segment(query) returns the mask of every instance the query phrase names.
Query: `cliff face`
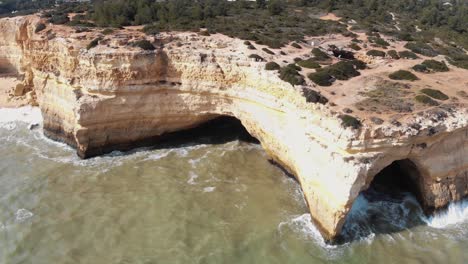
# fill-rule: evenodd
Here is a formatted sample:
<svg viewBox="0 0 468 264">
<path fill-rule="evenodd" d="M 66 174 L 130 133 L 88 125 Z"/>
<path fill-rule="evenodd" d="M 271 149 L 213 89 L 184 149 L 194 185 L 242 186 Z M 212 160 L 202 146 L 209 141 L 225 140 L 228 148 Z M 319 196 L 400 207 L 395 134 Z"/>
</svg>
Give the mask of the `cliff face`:
<svg viewBox="0 0 468 264">
<path fill-rule="evenodd" d="M 0 62 L 9 63 L 24 76 L 24 84 L 31 87 L 35 93 L 44 118 L 44 132 L 51 138 L 64 141 L 76 148 L 78 155 L 84 158 L 102 154 L 115 149 L 126 149 L 144 143 L 155 142 L 162 134 L 193 127 L 222 115 L 234 116 L 239 119 L 248 131 L 259 140 L 270 157 L 292 172 L 301 184 L 313 218 L 326 238 L 332 239 L 339 235 L 347 214 L 359 192 L 367 188 L 376 174 L 396 160 L 417 186 L 417 193 L 425 209 L 436 209 L 468 195 L 468 130 L 466 105 L 461 103 L 451 107 L 431 109 L 402 120 L 400 127 L 385 123 L 378 126 L 365 122 L 360 130 L 344 129 L 336 113 L 327 105 L 307 102 L 302 90 L 311 87 L 294 87 L 278 78 L 277 73 L 264 70 L 264 62 L 256 62 L 248 58 L 250 52 L 241 41 L 223 36 L 202 37 L 188 33 L 160 36 L 161 45 L 153 52 L 119 44 L 126 32 L 121 33 L 90 50 L 83 48 L 96 36 L 89 33 L 76 33 L 70 28 L 60 27 L 35 34 L 34 29 L 39 20 L 36 16 L 0 19 Z M 132 38 L 142 37 L 140 32 L 132 32 Z"/>
</svg>

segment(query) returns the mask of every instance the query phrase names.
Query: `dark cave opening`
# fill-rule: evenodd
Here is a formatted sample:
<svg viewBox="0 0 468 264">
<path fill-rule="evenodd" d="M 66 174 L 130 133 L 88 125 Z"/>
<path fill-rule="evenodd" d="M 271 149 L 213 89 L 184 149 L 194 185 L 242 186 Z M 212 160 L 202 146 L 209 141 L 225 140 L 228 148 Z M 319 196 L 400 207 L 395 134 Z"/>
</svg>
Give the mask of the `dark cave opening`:
<svg viewBox="0 0 468 264">
<path fill-rule="evenodd" d="M 403 231 L 424 224 L 424 212 L 421 206 L 421 193 L 422 179 L 419 171 L 416 165 L 409 159 L 395 161 L 386 167 L 377 174 L 372 181 L 368 189 L 362 191 L 355 201 L 345 221 L 338 243 L 342 243 L 365 238 L 372 234 L 389 234 Z"/>
</svg>

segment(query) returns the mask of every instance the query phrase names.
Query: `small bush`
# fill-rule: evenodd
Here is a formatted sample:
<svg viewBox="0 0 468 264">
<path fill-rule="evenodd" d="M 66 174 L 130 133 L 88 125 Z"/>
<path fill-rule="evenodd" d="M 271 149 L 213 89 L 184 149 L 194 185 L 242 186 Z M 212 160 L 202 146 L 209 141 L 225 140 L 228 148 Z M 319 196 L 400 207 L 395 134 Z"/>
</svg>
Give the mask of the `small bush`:
<svg viewBox="0 0 468 264">
<path fill-rule="evenodd" d="M 244 45 L 248 45 L 247 46 L 251 45 L 251 42 L 249 41 L 244 41 Z"/>
<path fill-rule="evenodd" d="M 265 69 L 270 71 L 273 70 L 280 70 L 280 65 L 274 62 L 268 62 L 267 64 L 266 62 Z"/>
<path fill-rule="evenodd" d="M 412 69 L 417 72 L 426 73 L 430 72 L 428 68 L 424 65 L 420 64 L 418 64 L 414 66 L 413 65 Z"/>
<path fill-rule="evenodd" d="M 302 49 L 302 48 L 298 43 L 294 42 L 290 45 L 293 47 L 298 49 Z"/>
<path fill-rule="evenodd" d="M 314 59 L 308 59 L 306 60 L 302 60 L 297 62 L 298 65 L 302 67 L 307 68 L 314 69 L 321 68 L 321 65 L 313 60 Z"/>
<path fill-rule="evenodd" d="M 390 44 L 386 41 L 380 37 L 370 37 L 368 38 L 370 42 L 382 47 L 385 47 L 383 48 L 390 46 Z"/>
<path fill-rule="evenodd" d="M 35 33 L 39 33 L 40 32 L 46 28 L 46 25 L 43 23 L 38 23 L 37 26 L 36 24 Z"/>
<path fill-rule="evenodd" d="M 315 83 L 320 86 L 330 86 L 333 84 L 334 78 L 326 71 L 317 71 L 319 72 L 312 73 L 308 75 L 308 78 Z"/>
<path fill-rule="evenodd" d="M 255 46 L 251 45 L 248 45 L 247 48 L 251 50 L 256 50 Z"/>
<path fill-rule="evenodd" d="M 442 92 L 438 90 L 427 88 L 423 89 L 420 92 L 435 99 L 442 100 L 447 100 L 450 98 L 447 95 Z"/>
<path fill-rule="evenodd" d="M 385 57 L 385 52 L 378 50 L 369 50 L 366 54 L 370 56 L 379 57 Z"/>
<path fill-rule="evenodd" d="M 407 80 L 412 81 L 419 80 L 419 78 L 412 73 L 408 71 L 404 70 L 399 70 L 395 72 L 390 74 L 389 77 L 390 79 L 397 80 Z"/>
<path fill-rule="evenodd" d="M 86 46 L 87 50 L 89 50 L 95 47 L 99 44 L 100 38 L 96 38 L 90 42 L 87 46 L 87 48 Z"/>
<path fill-rule="evenodd" d="M 138 47 L 144 50 L 150 51 L 155 50 L 155 48 L 153 44 L 150 41 L 146 40 L 138 40 L 140 41 L 133 42 L 131 45 L 135 47 Z"/>
<path fill-rule="evenodd" d="M 65 24 L 69 22 L 70 22 L 69 18 L 67 14 L 61 14 L 55 15 L 55 14 L 50 17 L 52 18 L 49 18 L 49 22 L 53 24 Z"/>
<path fill-rule="evenodd" d="M 404 51 L 402 51 L 398 53 L 398 54 L 400 58 L 409 59 L 418 59 L 419 57 L 414 53 L 410 51 L 406 50 Z"/>
<path fill-rule="evenodd" d="M 303 88 L 302 91 L 303 95 L 306 99 L 306 102 L 311 103 L 315 103 L 326 104 L 328 101 L 328 99 L 320 94 L 320 93 L 309 88 Z"/>
<path fill-rule="evenodd" d="M 259 62 L 264 61 L 264 58 L 256 54 L 252 54 L 248 56 L 250 57 L 248 58 L 255 59 L 255 61 Z"/>
<path fill-rule="evenodd" d="M 305 82 L 304 78 L 297 72 L 301 70 L 301 68 L 293 64 L 290 64 L 280 69 L 280 76 L 279 76 L 281 79 L 290 83 L 293 85 L 301 85 Z"/>
<path fill-rule="evenodd" d="M 438 55 L 438 54 L 432 47 L 427 44 L 420 42 L 408 42 L 404 47 L 418 54 L 419 54 L 430 57 L 434 57 Z"/>
<path fill-rule="evenodd" d="M 361 61 L 356 60 L 354 61 L 341 61 L 333 65 L 323 68 L 317 70 L 317 72 L 309 74 L 308 78 L 318 85 L 323 86 L 329 86 L 333 83 L 334 79 L 343 80 L 347 80 L 353 77 L 359 76 L 360 74 L 356 69 L 363 69 L 366 67 L 365 63 Z"/>
<path fill-rule="evenodd" d="M 434 60 L 426 60 L 421 64 L 435 72 L 445 72 L 449 71 L 449 69 L 445 63 L 446 62 L 442 62 Z"/>
<path fill-rule="evenodd" d="M 266 48 L 262 48 L 262 50 L 268 54 L 272 55 L 276 54 L 270 50 Z"/>
<path fill-rule="evenodd" d="M 312 51 L 313 56 L 316 61 L 325 61 L 330 59 L 330 58 L 327 53 L 324 52 L 318 48 L 314 48 Z"/>
<path fill-rule="evenodd" d="M 360 121 L 356 118 L 352 116 L 348 115 L 342 115 L 338 117 L 342 120 L 342 121 L 341 125 L 346 128 L 349 127 L 353 128 L 354 129 L 359 129 L 362 125 Z"/>
<path fill-rule="evenodd" d="M 423 104 L 432 106 L 436 106 L 440 104 L 436 101 L 425 95 L 417 95 L 415 98 L 416 101 Z"/>
<path fill-rule="evenodd" d="M 387 55 L 393 59 L 400 59 L 400 57 L 396 51 L 394 50 L 389 50 L 387 53 Z"/>
<path fill-rule="evenodd" d="M 355 43 L 351 43 L 349 46 L 349 48 L 350 48 L 354 50 L 358 51 L 362 49 L 359 45 Z"/>
</svg>

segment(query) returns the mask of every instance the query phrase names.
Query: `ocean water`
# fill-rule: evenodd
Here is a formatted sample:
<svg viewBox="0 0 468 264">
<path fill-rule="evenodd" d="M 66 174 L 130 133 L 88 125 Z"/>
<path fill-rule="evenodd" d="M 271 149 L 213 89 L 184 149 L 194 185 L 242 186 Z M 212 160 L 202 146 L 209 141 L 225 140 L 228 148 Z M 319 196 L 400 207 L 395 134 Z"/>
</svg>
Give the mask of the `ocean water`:
<svg viewBox="0 0 468 264">
<path fill-rule="evenodd" d="M 40 122 L 41 117 L 38 109 L 22 108 L 13 110 L 0 109 L 0 263 L 254 263 L 468 263 L 468 200 L 453 204 L 446 210 L 431 218 L 425 217 L 413 196 L 407 193 L 392 197 L 369 190 L 359 196 L 348 218 L 343 232 L 344 242 L 338 245 L 326 244 L 312 223 L 298 183 L 271 164 L 260 146 L 235 140 L 220 144 L 188 144 L 162 149 L 140 149 L 126 153 L 117 152 L 87 160 L 79 160 L 73 149 L 44 137 L 40 128 L 29 130 L 30 123 Z"/>
</svg>

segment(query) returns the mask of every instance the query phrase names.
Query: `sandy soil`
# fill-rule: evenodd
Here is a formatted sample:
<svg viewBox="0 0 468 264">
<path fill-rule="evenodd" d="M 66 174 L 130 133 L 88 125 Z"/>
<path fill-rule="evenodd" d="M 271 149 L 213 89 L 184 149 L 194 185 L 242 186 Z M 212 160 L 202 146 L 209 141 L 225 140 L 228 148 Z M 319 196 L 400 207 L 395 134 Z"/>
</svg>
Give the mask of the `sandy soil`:
<svg viewBox="0 0 468 264">
<path fill-rule="evenodd" d="M 20 82 L 14 77 L 0 77 L 0 108 L 12 108 L 24 106 L 28 104 L 28 102 L 26 98 L 26 96 L 17 97 L 13 97 L 12 95 L 14 87 Z"/>
</svg>

